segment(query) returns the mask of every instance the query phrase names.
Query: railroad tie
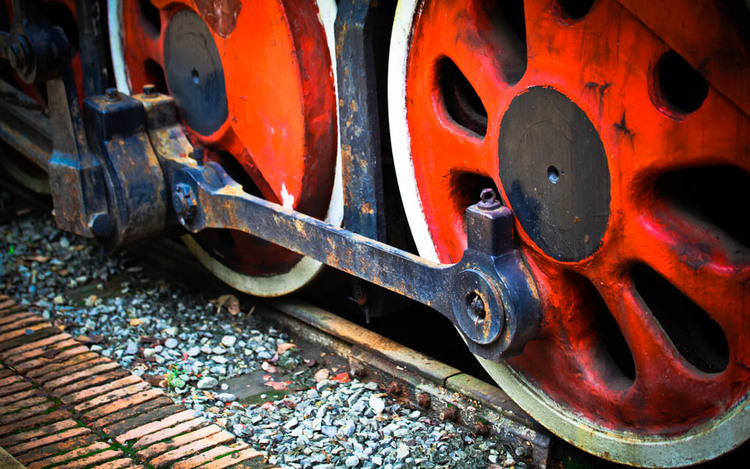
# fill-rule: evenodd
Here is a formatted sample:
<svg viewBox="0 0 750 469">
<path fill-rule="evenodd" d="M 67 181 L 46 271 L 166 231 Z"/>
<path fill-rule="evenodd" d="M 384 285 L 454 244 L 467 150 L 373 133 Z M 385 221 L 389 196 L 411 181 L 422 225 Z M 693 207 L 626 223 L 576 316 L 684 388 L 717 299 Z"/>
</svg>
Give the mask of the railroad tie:
<svg viewBox="0 0 750 469">
<path fill-rule="evenodd" d="M 40 316 L 21 308 L 5 295 L 0 295 L 0 447 L 21 464 L 31 469 L 55 468 L 60 469 L 88 468 L 95 469 L 142 468 L 147 467 L 184 469 L 265 468 L 264 455 L 242 442 L 238 442 L 232 434 L 173 401 L 160 389 L 154 387 L 111 360 L 95 353 L 68 334 L 51 325 Z"/>
</svg>

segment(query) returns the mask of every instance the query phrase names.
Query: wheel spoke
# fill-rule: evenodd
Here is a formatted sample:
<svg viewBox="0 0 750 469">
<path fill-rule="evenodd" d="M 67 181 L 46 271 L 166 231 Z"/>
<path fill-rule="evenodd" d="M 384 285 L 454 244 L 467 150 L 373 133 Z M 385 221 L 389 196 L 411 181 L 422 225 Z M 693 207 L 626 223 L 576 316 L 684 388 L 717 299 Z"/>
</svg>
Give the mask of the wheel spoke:
<svg viewBox="0 0 750 469">
<path fill-rule="evenodd" d="M 603 292 L 603 297 L 616 317 L 632 353 L 636 369 L 636 378 L 633 387 L 624 399 L 623 408 L 629 415 L 625 418 L 636 420 L 656 419 L 656 425 L 682 424 L 671 419 L 684 419 L 686 408 L 696 412 L 715 406 L 712 400 L 717 397 L 708 393 L 695 392 L 699 389 L 705 389 L 706 385 L 711 379 L 694 369 L 679 353 L 652 314 L 636 292 L 632 284 L 624 287 L 622 283 L 615 289 L 608 289 Z"/>
<path fill-rule="evenodd" d="M 656 0 L 654 10 L 667 11 L 664 37 L 658 24 L 635 8 L 653 9 L 649 2 L 533 0 L 485 3 L 415 0 L 408 29 L 398 11 L 391 56 L 396 66 L 404 63 L 405 121 L 390 124 L 408 129 L 408 138 L 394 143 L 394 159 L 410 224 L 432 244 L 418 245 L 421 253 L 437 252 L 443 262 L 457 261 L 464 247 L 463 212 L 467 199 L 458 175 L 465 171 L 495 183 L 516 216 L 519 246 L 541 292 L 544 318 L 539 334 L 520 355 L 501 365 L 484 364 L 488 372 L 530 413 L 573 444 L 596 441 L 594 452 L 628 463 L 658 466 L 668 463 L 651 443 L 679 444 L 688 454 L 675 462 L 689 464 L 704 458 L 691 453 L 703 428 L 714 438 L 734 437 L 723 426 L 727 421 L 740 422 L 734 413 L 750 390 L 750 358 L 746 338 L 750 283 L 750 232 L 740 225 L 733 201 L 745 200 L 750 182 L 750 122 L 736 96 L 713 77 L 733 55 L 713 45 L 718 36 L 740 50 L 736 25 L 707 19 L 713 31 L 704 49 L 699 36 L 681 25 L 701 23 L 699 12 L 717 7 L 713 4 L 690 8 L 678 0 L 674 9 Z M 746 89 L 747 66 L 742 65 L 727 82 Z M 480 103 L 486 119 L 481 127 L 464 104 Z M 591 440 L 579 437 L 589 422 L 593 427 Z M 672 33 L 690 38 L 681 46 L 671 39 Z M 523 22 L 509 12 L 522 10 Z M 399 112 L 404 100 L 394 93 Z M 733 446 L 748 436 L 744 430 Z M 622 446 L 612 453 L 612 442 Z"/>
<path fill-rule="evenodd" d="M 279 167 L 272 165 L 266 165 L 267 160 L 262 159 L 258 160 L 254 159 L 247 150 L 245 144 L 237 135 L 231 125 L 225 125 L 210 139 L 204 139 L 207 145 L 211 145 L 214 148 L 232 155 L 236 155 L 237 160 L 250 177 L 253 183 L 261 193 L 264 198 L 275 203 L 282 203 L 281 190 L 280 184 L 278 184 L 279 176 Z M 272 185 L 267 178 L 268 177 L 277 184 Z"/>
<path fill-rule="evenodd" d="M 418 60 L 421 68 L 432 86 L 441 86 L 440 79 L 433 76 L 434 64 L 447 58 L 456 64 L 457 72 L 463 75 L 468 82 L 476 91 L 486 111 L 486 115 L 495 116 L 500 112 L 501 102 L 508 84 L 517 82 L 523 74 L 526 64 L 525 47 L 521 38 L 512 33 L 503 14 L 493 3 L 476 0 L 465 4 L 461 2 L 453 2 L 444 9 L 425 9 L 422 14 L 425 21 L 430 22 L 431 27 L 419 33 L 425 37 L 417 43 L 419 50 L 412 54 L 412 60 Z"/>
<path fill-rule="evenodd" d="M 655 217 L 641 217 L 640 223 L 631 225 L 627 238 L 633 240 L 632 247 L 638 261 L 650 266 L 718 323 L 732 345 L 739 345 L 750 313 L 747 307 L 750 302 L 750 252 L 735 241 L 713 228 L 676 210 L 664 207 Z"/>
<path fill-rule="evenodd" d="M 667 44 L 681 55 L 695 68 L 699 68 L 712 85 L 731 98 L 746 114 L 750 113 L 750 88 L 747 84 L 746 76 L 750 62 L 750 49 L 736 45 L 743 43 L 739 31 L 735 26 L 737 19 L 732 16 L 743 14 L 743 5 L 739 3 L 728 8 L 717 8 L 710 2 L 694 2 L 690 0 L 654 0 L 646 2 L 634 0 L 619 0 L 622 4 L 650 28 L 658 33 Z M 679 21 L 675 21 L 675 16 L 679 14 Z M 686 30 L 692 33 L 685 34 Z"/>
<path fill-rule="evenodd" d="M 724 97 L 711 89 L 700 109 L 683 119 L 676 119 L 657 111 L 639 113 L 638 119 L 626 121 L 624 110 L 621 122 L 617 124 L 619 133 L 626 133 L 632 142 L 632 146 L 623 149 L 631 155 L 623 159 L 622 170 L 639 175 L 631 181 L 637 184 L 644 181 L 649 181 L 661 174 L 683 168 L 724 165 L 736 167 L 750 174 L 750 119 Z M 633 187 L 634 191 L 642 191 L 641 187 Z"/>
</svg>

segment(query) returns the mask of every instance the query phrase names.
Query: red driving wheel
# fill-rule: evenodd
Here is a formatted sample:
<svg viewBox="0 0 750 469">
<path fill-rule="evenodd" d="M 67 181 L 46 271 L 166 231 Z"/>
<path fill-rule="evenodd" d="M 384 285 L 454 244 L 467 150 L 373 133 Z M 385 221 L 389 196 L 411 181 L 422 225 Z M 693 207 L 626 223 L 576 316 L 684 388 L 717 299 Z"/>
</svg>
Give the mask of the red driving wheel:
<svg viewBox="0 0 750 469">
<path fill-rule="evenodd" d="M 735 447 L 750 436 L 750 417 L 746 408 L 750 387 L 750 236 L 736 211 L 750 184 L 750 81 L 748 51 L 729 12 L 710 2 L 697 6 L 693 2 L 544 0 L 505 2 L 446 2 L 403 1 L 398 9 L 391 49 L 389 105 L 394 156 L 402 197 L 420 253 L 446 263 L 458 262 L 466 245 L 464 209 L 477 201 L 480 189 L 494 186 L 515 215 L 519 246 L 542 294 L 544 317 L 540 333 L 520 356 L 502 364 L 482 362 L 499 384 L 535 418 L 569 441 L 603 457 L 631 464 L 672 466 L 702 461 Z"/>
<path fill-rule="evenodd" d="M 220 10 L 214 10 L 211 1 L 157 1 L 133 0 L 121 2 L 109 11 L 114 64 L 119 86 L 138 93 L 145 84 L 152 83 L 175 98 L 183 122 L 193 143 L 206 148 L 207 158 L 219 161 L 247 190 L 266 199 L 320 218 L 329 217 L 337 160 L 337 127 L 335 85 L 326 29 L 321 21 L 326 12 L 318 10 L 321 3 L 330 11 L 332 2 L 278 2 L 272 1 L 226 2 Z M 309 266 L 300 274 L 301 256 L 240 232 L 213 231 L 192 237 L 187 244 L 209 268 L 236 288 L 258 295 L 274 295 L 286 293 L 306 283 L 318 269 Z M 278 277 L 286 274 L 295 277 L 286 283 Z"/>
</svg>

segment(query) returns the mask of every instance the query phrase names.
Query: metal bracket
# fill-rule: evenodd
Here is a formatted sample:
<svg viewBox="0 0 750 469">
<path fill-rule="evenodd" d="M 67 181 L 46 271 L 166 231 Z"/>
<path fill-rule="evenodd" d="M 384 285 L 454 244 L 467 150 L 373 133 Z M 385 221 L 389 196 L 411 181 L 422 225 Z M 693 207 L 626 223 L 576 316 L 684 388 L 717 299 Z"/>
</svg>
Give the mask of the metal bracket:
<svg viewBox="0 0 750 469">
<path fill-rule="evenodd" d="M 140 101 L 111 89 L 106 94 L 87 98 L 84 102 L 84 111 L 90 145 L 98 155 L 106 176 L 110 205 L 109 213 L 98 214 L 92 221 L 91 229 L 105 244 L 115 247 L 134 240 L 162 234 L 166 225 L 167 200 L 164 176 L 145 129 L 145 113 Z"/>
</svg>

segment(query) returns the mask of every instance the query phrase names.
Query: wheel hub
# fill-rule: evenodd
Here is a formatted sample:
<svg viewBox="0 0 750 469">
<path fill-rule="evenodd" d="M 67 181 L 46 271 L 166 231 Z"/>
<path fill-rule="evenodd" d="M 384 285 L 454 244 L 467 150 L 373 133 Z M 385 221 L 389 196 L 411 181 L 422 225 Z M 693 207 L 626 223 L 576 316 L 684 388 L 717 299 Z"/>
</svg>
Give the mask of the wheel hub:
<svg viewBox="0 0 750 469">
<path fill-rule="evenodd" d="M 607 227 L 610 201 L 610 178 L 606 153 L 596 130 L 583 110 L 560 92 L 547 87 L 533 87 L 514 98 L 504 116 L 500 127 L 499 148 L 499 160 L 500 178 L 503 182 L 508 200 L 519 222 L 534 243 L 548 255 L 559 261 L 573 262 L 591 256 L 599 247 Z"/>
<path fill-rule="evenodd" d="M 165 65 L 165 75 L 168 86 L 177 103 L 182 119 L 191 129 L 205 136 L 211 135 L 221 127 L 228 115 L 228 108 L 223 67 L 220 56 L 210 30 L 198 14 L 190 10 L 181 10 L 172 17 L 167 28 L 164 41 Z"/>
</svg>

